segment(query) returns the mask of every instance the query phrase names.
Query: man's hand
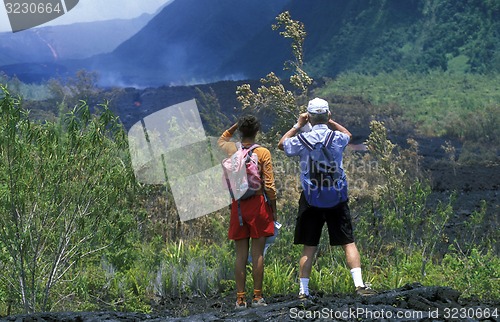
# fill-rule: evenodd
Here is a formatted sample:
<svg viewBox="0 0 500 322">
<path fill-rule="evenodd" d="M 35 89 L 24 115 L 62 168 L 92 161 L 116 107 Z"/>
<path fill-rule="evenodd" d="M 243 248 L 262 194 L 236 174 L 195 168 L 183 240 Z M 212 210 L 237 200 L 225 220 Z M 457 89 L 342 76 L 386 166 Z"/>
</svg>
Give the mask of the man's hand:
<svg viewBox="0 0 500 322">
<path fill-rule="evenodd" d="M 304 126 L 308 123 L 308 113 L 301 113 L 298 118 L 297 124 L 298 124 L 300 128 Z"/>
<path fill-rule="evenodd" d="M 339 131 L 348 135 L 350 139 L 352 138 L 352 134 L 344 127 L 338 123 L 334 121 L 331 119 L 329 119 L 328 126 L 331 130 L 335 131 L 335 130 Z"/>
<path fill-rule="evenodd" d="M 283 135 L 278 144 L 278 148 L 282 150 L 285 149 L 283 145 L 285 140 L 297 134 L 298 130 L 308 123 L 308 113 L 303 113 L 299 115 L 297 122 L 297 124 L 291 129 Z"/>
</svg>

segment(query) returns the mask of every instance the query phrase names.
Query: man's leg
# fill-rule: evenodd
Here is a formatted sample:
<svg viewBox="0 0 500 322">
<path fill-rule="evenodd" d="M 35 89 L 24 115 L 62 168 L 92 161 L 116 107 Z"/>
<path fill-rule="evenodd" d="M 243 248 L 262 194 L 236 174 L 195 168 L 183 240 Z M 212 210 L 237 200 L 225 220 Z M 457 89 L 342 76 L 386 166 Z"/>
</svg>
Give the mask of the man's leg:
<svg viewBox="0 0 500 322">
<path fill-rule="evenodd" d="M 310 246 L 304 245 L 301 257 L 299 263 L 299 277 L 302 278 L 309 278 L 311 273 L 315 254 L 317 249 L 317 246 Z"/>
<path fill-rule="evenodd" d="M 299 298 L 309 298 L 309 292 L 308 285 L 317 248 L 320 238 L 322 229 L 325 222 L 324 217 L 319 209 L 309 206 L 302 191 L 299 201 L 299 206 L 296 226 L 295 229 L 294 244 L 299 244 L 303 245 L 303 248 L 301 256 L 299 260 L 299 271 L 300 285 Z"/>
<path fill-rule="evenodd" d="M 346 261 L 351 273 L 355 287 L 363 287 L 364 285 L 361 269 L 360 255 L 355 243 L 354 242 L 342 246 L 344 250 L 346 258 Z"/>
<path fill-rule="evenodd" d="M 353 281 L 356 288 L 356 292 L 360 295 L 364 296 L 368 296 L 377 294 L 377 292 L 373 290 L 367 285 L 363 281 L 360 258 L 359 252 L 354 242 L 343 246 L 346 256 L 347 265 L 349 266 Z"/>
<path fill-rule="evenodd" d="M 312 270 L 312 266 L 314 261 L 314 257 L 318 246 L 310 246 L 304 245 L 301 257 L 299 261 L 299 267 L 300 289 L 299 294 L 303 294 L 307 296 L 309 295 L 309 291 L 308 286 L 310 275 Z"/>
<path fill-rule="evenodd" d="M 360 256 L 359 252 L 355 243 L 353 242 L 342 246 L 344 250 L 346 257 L 347 265 L 348 265 L 350 269 L 356 268 L 360 268 L 361 267 Z"/>
</svg>

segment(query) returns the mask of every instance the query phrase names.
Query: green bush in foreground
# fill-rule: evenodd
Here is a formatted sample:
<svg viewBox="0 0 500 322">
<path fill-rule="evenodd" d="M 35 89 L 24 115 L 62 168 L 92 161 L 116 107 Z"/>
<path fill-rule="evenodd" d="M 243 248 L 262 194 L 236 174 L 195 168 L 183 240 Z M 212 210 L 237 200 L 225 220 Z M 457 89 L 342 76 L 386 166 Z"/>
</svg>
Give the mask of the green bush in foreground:
<svg viewBox="0 0 500 322">
<path fill-rule="evenodd" d="M 133 179 L 124 151 L 125 143 L 124 138 L 115 116 L 104 105 L 99 113 L 91 114 L 88 107 L 83 103 L 66 116 L 58 123 L 48 122 L 40 124 L 29 121 L 27 112 L 20 107 L 20 99 L 13 97 L 2 85 L 1 90 L 0 111 L 2 115 L 0 122 L 0 227 L 0 270 L 7 273 L 0 276 L 0 288 L 14 307 L 20 305 L 26 313 L 50 309 L 58 299 L 53 298 L 52 291 L 58 284 L 67 283 L 66 274 L 85 258 L 108 247 L 114 242 L 118 241 L 128 226 L 127 210 Z"/>
</svg>

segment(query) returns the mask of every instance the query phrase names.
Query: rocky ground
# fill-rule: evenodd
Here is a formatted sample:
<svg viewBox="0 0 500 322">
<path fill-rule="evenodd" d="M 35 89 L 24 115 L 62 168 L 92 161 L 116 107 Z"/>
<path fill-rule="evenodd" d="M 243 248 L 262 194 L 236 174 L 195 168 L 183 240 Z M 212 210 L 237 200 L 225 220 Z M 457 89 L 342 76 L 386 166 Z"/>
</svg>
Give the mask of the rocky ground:
<svg viewBox="0 0 500 322">
<path fill-rule="evenodd" d="M 362 298 L 354 295 L 331 295 L 317 294 L 313 300 L 302 301 L 291 295 L 281 296 L 275 296 L 267 299 L 269 303 L 268 307 L 250 308 L 239 311 L 234 311 L 234 297 L 216 298 L 187 298 L 165 299 L 157 306 L 155 314 L 124 313 L 120 312 L 40 313 L 28 316 L 15 316 L 6 318 L 1 321 L 23 322 L 34 321 L 40 322 L 59 321 L 72 322 L 125 321 L 129 322 L 142 321 L 274 321 L 294 321 L 298 320 L 307 321 L 370 321 L 500 321 L 500 301 L 484 303 L 474 300 L 465 301 L 460 299 L 460 293 L 447 287 L 424 287 L 419 284 L 405 286 L 401 288 L 382 292 L 376 295 Z"/>
<path fill-rule="evenodd" d="M 486 207 L 483 226 L 477 229 L 488 235 L 497 230 L 500 223 L 500 163 L 462 164 L 448 162 L 442 151 L 441 146 L 444 141 L 436 138 L 430 139 L 420 138 L 421 155 L 423 156 L 422 167 L 429 173 L 432 189 L 428 202 L 431 207 L 439 203 L 447 203 L 451 195 L 456 195 L 453 204 L 453 214 L 446 227 L 446 233 L 451 241 L 455 238 L 461 239 L 470 234 L 466 224 L 476 212 L 480 212 L 485 202 Z M 497 244 L 495 248 L 496 255 L 500 255 L 500 249 Z M 458 141 L 455 145 L 460 146 Z M 498 154 L 496 159 L 500 160 Z"/>
</svg>

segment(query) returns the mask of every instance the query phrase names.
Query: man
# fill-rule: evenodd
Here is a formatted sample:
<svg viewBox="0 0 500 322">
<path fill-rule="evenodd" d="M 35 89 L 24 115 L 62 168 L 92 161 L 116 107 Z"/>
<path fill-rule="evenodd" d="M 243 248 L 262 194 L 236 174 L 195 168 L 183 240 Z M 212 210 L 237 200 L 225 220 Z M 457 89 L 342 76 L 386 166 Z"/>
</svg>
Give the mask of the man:
<svg viewBox="0 0 500 322">
<path fill-rule="evenodd" d="M 300 289 L 298 298 L 305 299 L 310 298 L 308 285 L 314 258 L 321 235 L 322 229 L 326 221 L 329 233 L 330 245 L 341 245 L 345 252 L 347 264 L 350 268 L 357 294 L 363 296 L 377 294 L 363 282 L 361 269 L 360 256 L 354 240 L 351 218 L 347 200 L 329 208 L 312 207 L 307 201 L 305 194 L 308 190 L 301 192 L 297 221 L 295 230 L 294 243 L 304 245 L 299 264 Z M 297 123 L 280 139 L 278 147 L 289 157 L 300 156 L 301 179 L 303 183 L 310 166 L 310 151 L 304 144 L 304 139 L 313 146 L 318 142 L 325 142 L 329 133 L 333 131 L 333 140 L 327 140 L 332 143 L 326 147 L 330 152 L 338 166 L 340 177 L 345 177 L 342 167 L 342 152 L 349 142 L 352 135 L 346 128 L 331 119 L 331 115 L 327 100 L 316 98 L 308 102 L 307 112 L 300 115 Z M 312 127 L 310 131 L 302 133 L 302 139 L 297 136 L 299 130 L 309 122 Z"/>
</svg>

